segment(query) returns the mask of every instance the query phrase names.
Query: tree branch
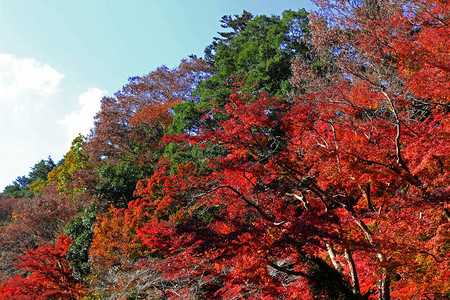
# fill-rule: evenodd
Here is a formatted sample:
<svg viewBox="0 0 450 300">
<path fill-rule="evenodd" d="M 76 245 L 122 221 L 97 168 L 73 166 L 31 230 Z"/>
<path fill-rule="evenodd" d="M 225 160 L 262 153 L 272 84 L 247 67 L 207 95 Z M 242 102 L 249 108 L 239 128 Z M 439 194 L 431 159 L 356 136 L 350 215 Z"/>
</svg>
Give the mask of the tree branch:
<svg viewBox="0 0 450 300">
<path fill-rule="evenodd" d="M 195 198 L 204 196 L 205 195 L 213 192 L 219 189 L 225 188 L 230 190 L 237 194 L 242 200 L 250 206 L 257 210 L 262 217 L 268 221 L 272 222 L 276 221 L 274 217 L 267 214 L 257 205 L 251 201 L 236 189 L 229 185 L 222 185 L 214 188 L 201 194 L 193 196 L 195 197 Z"/>
<path fill-rule="evenodd" d="M 271 259 L 266 258 L 269 265 L 275 269 L 279 271 L 283 272 L 289 275 L 300 276 L 301 276 L 305 278 L 309 278 L 308 274 L 305 273 L 300 271 L 296 271 L 290 270 L 278 265 L 270 260 Z"/>
</svg>

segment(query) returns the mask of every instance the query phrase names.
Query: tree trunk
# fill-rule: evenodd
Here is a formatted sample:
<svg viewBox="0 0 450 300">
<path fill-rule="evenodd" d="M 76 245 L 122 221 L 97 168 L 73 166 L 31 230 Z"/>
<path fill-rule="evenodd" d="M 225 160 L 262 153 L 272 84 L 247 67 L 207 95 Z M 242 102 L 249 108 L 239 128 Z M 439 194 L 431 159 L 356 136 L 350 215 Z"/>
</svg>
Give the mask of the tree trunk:
<svg viewBox="0 0 450 300">
<path fill-rule="evenodd" d="M 357 273 L 355 264 L 350 251 L 348 248 L 345 248 L 345 257 L 350 270 L 350 273 L 352 282 L 352 286 L 354 294 L 360 297 L 361 299 L 361 295 Z"/>
<path fill-rule="evenodd" d="M 390 280 L 388 270 L 385 268 L 383 268 L 382 274 L 379 280 L 378 295 L 378 300 L 390 300 Z"/>
<path fill-rule="evenodd" d="M 388 269 L 385 267 L 382 268 L 382 273 L 379 280 L 378 295 L 378 300 L 390 300 L 390 278 Z M 358 216 L 354 210 L 352 206 L 345 206 L 346 209 L 350 214 L 353 218 L 356 224 L 360 227 L 370 244 L 375 246 L 374 238 L 369 228 L 365 224 Z M 384 264 L 386 260 L 382 253 L 377 254 L 380 264 Z"/>
<path fill-rule="evenodd" d="M 332 246 L 328 243 L 326 244 L 328 252 L 330 259 L 334 267 L 337 271 L 342 272 L 342 271 L 339 265 L 336 260 L 336 255 L 334 250 Z"/>
</svg>

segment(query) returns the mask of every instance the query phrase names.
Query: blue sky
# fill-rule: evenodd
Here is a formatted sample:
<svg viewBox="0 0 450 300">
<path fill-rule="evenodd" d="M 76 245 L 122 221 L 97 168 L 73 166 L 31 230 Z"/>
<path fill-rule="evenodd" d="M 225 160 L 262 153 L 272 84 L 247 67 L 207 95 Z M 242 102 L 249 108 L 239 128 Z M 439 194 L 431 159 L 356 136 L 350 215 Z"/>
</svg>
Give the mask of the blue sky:
<svg viewBox="0 0 450 300">
<path fill-rule="evenodd" d="M 79 133 L 88 134 L 91 127 L 94 114 L 98 111 L 101 96 L 112 95 L 124 85 L 129 77 L 145 75 L 163 64 L 173 68 L 184 58 L 191 54 L 202 56 L 204 49 L 221 30 L 219 19 L 224 15 L 240 14 L 244 9 L 254 14 L 280 15 L 284 10 L 304 8 L 310 12 L 315 7 L 308 0 L 226 0 L 76 0 L 0 0 L 0 191 L 19 176 L 27 174 L 35 163 L 50 156 L 57 162 L 68 151 L 71 140 Z"/>
</svg>

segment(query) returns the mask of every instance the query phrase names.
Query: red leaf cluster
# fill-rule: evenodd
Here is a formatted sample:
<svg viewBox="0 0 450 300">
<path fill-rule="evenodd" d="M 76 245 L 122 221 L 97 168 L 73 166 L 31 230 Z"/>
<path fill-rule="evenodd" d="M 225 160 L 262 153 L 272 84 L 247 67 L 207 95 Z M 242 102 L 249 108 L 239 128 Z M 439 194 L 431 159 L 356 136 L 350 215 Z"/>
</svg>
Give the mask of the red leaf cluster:
<svg viewBox="0 0 450 300">
<path fill-rule="evenodd" d="M 76 299 L 86 293 L 83 288 L 72 276 L 72 270 L 69 265 L 69 263 L 65 258 L 69 246 L 72 240 L 68 237 L 63 235 L 58 238 L 56 245 L 51 245 L 40 247 L 34 250 L 27 250 L 25 255 L 20 258 L 21 262 L 17 263 L 16 267 L 24 270 L 27 274 L 17 276 L 1 284 L 0 289 L 0 299 Z"/>
</svg>

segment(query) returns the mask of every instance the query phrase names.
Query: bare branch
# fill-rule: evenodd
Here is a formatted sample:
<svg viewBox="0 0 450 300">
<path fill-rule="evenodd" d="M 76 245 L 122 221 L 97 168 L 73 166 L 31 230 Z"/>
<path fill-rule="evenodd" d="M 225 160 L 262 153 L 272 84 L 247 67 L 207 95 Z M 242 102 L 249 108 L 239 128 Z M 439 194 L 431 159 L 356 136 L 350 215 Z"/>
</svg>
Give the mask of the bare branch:
<svg viewBox="0 0 450 300">
<path fill-rule="evenodd" d="M 263 209 L 251 201 L 236 189 L 229 185 L 222 185 L 214 188 L 201 194 L 196 195 L 193 197 L 201 197 L 205 195 L 213 192 L 219 189 L 225 188 L 230 190 L 237 194 L 242 200 L 250 206 L 254 208 L 259 212 L 262 217 L 268 221 L 272 222 L 272 223 L 276 221 L 274 217 L 267 214 L 262 210 Z"/>
</svg>

